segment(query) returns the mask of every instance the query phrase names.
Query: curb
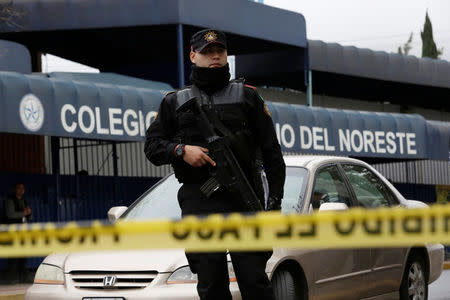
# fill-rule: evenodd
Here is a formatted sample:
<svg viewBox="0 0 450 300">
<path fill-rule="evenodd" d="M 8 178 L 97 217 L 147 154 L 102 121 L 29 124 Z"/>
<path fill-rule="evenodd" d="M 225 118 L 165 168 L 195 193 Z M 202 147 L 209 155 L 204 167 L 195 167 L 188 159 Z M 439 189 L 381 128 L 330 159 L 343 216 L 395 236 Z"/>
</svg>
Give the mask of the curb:
<svg viewBox="0 0 450 300">
<path fill-rule="evenodd" d="M 450 268 L 450 261 L 445 261 L 443 267 L 444 270 L 449 270 Z"/>
<path fill-rule="evenodd" d="M 24 300 L 24 298 L 25 292 L 23 293 L 18 294 L 4 295 L 0 295 L 0 300 Z"/>
<path fill-rule="evenodd" d="M 21 284 L 19 285 L 1 285 L 0 288 L 0 300 L 24 300 L 24 298 L 26 291 L 31 285 L 32 284 Z"/>
</svg>

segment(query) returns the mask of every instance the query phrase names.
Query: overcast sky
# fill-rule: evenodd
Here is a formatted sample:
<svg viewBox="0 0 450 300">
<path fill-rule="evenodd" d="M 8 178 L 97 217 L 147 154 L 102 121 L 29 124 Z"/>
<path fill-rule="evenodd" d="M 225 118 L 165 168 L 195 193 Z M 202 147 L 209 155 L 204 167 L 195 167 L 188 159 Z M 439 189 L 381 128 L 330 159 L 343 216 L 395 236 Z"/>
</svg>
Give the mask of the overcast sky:
<svg viewBox="0 0 450 300">
<path fill-rule="evenodd" d="M 412 31 L 414 35 L 410 54 L 421 57 L 422 45 L 420 34 L 424 24 L 427 8 L 432 23 L 434 38 L 438 48 L 444 48 L 442 59 L 450 60 L 450 0 L 264 0 L 264 4 L 294 11 L 303 14 L 306 20 L 307 32 L 308 39 L 321 40 L 328 42 L 335 42 L 345 45 L 353 45 L 358 47 L 397 53 L 398 46 L 403 45 L 408 39 Z"/>
</svg>

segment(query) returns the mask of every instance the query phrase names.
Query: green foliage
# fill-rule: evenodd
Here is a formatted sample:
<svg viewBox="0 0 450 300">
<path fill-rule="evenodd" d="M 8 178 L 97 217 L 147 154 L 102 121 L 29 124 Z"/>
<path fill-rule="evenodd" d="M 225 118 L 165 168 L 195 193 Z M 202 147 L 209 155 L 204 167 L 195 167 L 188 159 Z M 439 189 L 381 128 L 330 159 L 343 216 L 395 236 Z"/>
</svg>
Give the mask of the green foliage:
<svg viewBox="0 0 450 300">
<path fill-rule="evenodd" d="M 426 12 L 425 22 L 424 27 L 422 32 L 421 30 L 422 46 L 422 57 L 428 57 L 438 59 L 439 57 L 443 52 L 443 48 L 442 48 L 438 50 L 434 41 L 433 37 L 432 26 L 431 21 L 428 15 L 428 12 Z"/>
</svg>

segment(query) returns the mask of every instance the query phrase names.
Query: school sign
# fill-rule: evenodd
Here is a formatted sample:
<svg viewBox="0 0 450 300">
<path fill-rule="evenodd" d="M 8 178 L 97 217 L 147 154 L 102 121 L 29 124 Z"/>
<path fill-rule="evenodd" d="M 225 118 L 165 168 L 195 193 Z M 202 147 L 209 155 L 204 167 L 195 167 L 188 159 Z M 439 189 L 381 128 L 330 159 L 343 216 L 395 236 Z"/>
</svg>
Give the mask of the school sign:
<svg viewBox="0 0 450 300">
<path fill-rule="evenodd" d="M 123 141 L 144 141 L 146 130 L 156 116 L 161 101 L 167 91 L 56 79 L 33 75 L 26 75 L 10 72 L 0 72 L 0 131 L 54 136 Z M 431 122 L 418 115 L 364 112 L 344 110 L 319 108 L 268 102 L 267 106 L 271 114 L 277 135 L 283 151 L 305 153 L 403 159 L 422 159 L 449 160 L 450 126 L 443 122 Z"/>
</svg>

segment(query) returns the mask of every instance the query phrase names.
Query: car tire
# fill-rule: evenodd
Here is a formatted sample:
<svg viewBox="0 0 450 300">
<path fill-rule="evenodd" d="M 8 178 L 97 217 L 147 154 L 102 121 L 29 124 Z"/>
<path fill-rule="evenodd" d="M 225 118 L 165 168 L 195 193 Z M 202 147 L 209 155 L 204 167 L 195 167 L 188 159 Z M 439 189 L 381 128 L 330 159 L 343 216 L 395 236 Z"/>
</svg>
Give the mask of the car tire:
<svg viewBox="0 0 450 300">
<path fill-rule="evenodd" d="M 426 270 L 424 260 L 418 253 L 413 253 L 408 259 L 405 270 L 403 276 L 400 288 L 400 300 L 428 300 L 428 285 L 426 277 Z"/>
<path fill-rule="evenodd" d="M 304 288 L 301 294 L 297 285 L 296 287 L 294 275 L 286 269 L 281 269 L 276 271 L 272 279 L 272 284 L 274 292 L 275 298 L 277 300 L 308 300 L 307 292 Z M 299 286 L 304 287 L 305 284 L 302 284 Z"/>
</svg>

